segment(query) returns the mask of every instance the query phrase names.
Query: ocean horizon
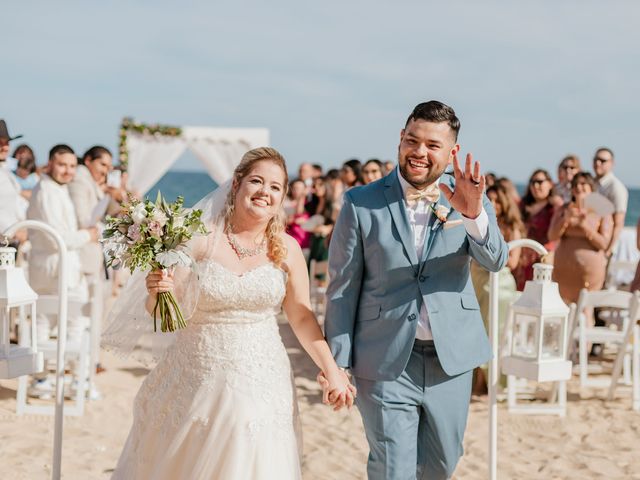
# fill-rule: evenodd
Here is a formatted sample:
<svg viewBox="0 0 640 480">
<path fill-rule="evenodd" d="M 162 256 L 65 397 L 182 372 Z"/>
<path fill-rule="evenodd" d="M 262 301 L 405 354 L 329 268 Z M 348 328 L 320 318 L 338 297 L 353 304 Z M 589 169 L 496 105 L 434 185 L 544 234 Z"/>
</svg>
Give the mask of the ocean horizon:
<svg viewBox="0 0 640 480">
<path fill-rule="evenodd" d="M 146 196 L 154 201 L 158 191 L 161 191 L 163 196 L 169 201 L 174 201 L 178 196 L 183 195 L 185 202 L 185 206 L 192 206 L 200 199 L 213 190 L 219 185 L 205 172 L 198 172 L 173 170 L 166 173 L 151 189 Z M 640 188 L 632 188 L 628 187 L 629 193 L 629 200 L 627 212 L 625 219 L 625 226 L 635 226 L 640 216 Z M 518 184 L 516 186 L 521 193 L 524 189 L 524 185 Z"/>
</svg>

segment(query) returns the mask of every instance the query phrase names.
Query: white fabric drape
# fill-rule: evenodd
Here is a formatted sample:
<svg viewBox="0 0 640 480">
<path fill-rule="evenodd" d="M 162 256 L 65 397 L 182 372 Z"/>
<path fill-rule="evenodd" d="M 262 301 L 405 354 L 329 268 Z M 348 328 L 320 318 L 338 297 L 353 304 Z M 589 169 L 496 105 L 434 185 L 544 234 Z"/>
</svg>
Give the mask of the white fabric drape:
<svg viewBox="0 0 640 480">
<path fill-rule="evenodd" d="M 142 194 L 146 193 L 166 172 L 185 150 L 187 146 L 184 137 L 167 137 L 141 134 L 130 132 L 127 137 L 128 157 L 129 188 Z"/>
<path fill-rule="evenodd" d="M 186 140 L 189 148 L 197 158 L 202 161 L 209 174 L 218 185 L 229 179 L 244 153 L 253 148 L 261 146 L 267 146 L 269 142 L 268 131 L 264 129 L 233 129 L 198 127 L 184 127 L 183 136 Z"/>
<path fill-rule="evenodd" d="M 253 148 L 269 145 L 269 130 L 260 128 L 245 129 L 198 127 L 183 127 L 181 137 L 167 137 L 129 133 L 127 139 L 129 161 L 128 168 L 130 188 L 142 194 L 146 193 L 166 172 L 188 147 L 203 164 L 208 173 L 216 183 L 221 184 L 229 179 L 244 153 Z"/>
</svg>

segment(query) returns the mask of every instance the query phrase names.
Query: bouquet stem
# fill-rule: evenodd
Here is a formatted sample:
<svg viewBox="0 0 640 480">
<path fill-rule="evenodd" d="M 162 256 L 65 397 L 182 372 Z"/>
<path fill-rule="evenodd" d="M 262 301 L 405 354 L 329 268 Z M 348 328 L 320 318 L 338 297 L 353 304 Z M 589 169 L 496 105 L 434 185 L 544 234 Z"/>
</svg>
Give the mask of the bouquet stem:
<svg viewBox="0 0 640 480">
<path fill-rule="evenodd" d="M 154 323 L 154 332 L 157 332 L 157 317 L 160 317 L 162 332 L 172 332 L 186 327 L 187 326 L 179 306 L 172 292 L 163 292 L 158 294 L 156 303 L 153 311 Z"/>
</svg>

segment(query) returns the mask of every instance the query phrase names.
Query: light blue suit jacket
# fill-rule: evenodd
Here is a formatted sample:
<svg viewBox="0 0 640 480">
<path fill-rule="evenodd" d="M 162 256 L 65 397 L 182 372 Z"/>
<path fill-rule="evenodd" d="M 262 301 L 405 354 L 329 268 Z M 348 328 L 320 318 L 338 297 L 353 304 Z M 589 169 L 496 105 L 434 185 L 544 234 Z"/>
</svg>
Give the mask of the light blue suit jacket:
<svg viewBox="0 0 640 480">
<path fill-rule="evenodd" d="M 447 229 L 432 213 L 421 259 L 417 256 L 404 205 L 403 194 L 395 169 L 386 177 L 369 185 L 352 189 L 345 193 L 344 203 L 333 232 L 329 254 L 330 283 L 327 292 L 325 334 L 338 366 L 350 368 L 355 376 L 376 381 L 395 380 L 406 367 L 413 345 L 421 306 L 425 301 L 437 355 L 444 371 L 452 376 L 469 370 L 487 361 L 492 354 L 469 273 L 471 257 L 488 270 L 498 272 L 507 262 L 508 248 L 499 230 L 491 203 L 485 196 L 483 203 L 489 218 L 488 235 L 483 245 L 476 243 L 467 233 L 462 223 Z M 450 209 L 447 221 L 461 219 L 461 214 L 453 209 L 442 195 L 438 203 Z M 445 173 L 440 180 L 453 187 L 454 178 Z"/>
</svg>

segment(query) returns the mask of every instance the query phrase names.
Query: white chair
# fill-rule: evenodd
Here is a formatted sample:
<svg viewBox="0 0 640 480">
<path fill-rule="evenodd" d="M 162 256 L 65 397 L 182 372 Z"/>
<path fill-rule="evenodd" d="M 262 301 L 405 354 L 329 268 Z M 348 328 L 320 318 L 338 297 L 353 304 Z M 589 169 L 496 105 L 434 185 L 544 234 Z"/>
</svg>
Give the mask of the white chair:
<svg viewBox="0 0 640 480">
<path fill-rule="evenodd" d="M 616 288 L 621 285 L 627 284 L 627 286 L 634 277 L 638 263 L 638 260 L 611 260 L 608 265 L 607 269 L 607 273 L 605 286 L 608 288 Z"/>
<path fill-rule="evenodd" d="M 577 342 L 580 383 L 581 388 L 587 386 L 609 386 L 610 379 L 597 379 L 589 378 L 589 371 L 597 371 L 596 366 L 590 366 L 588 362 L 588 347 L 590 343 L 600 343 L 606 345 L 621 345 L 624 340 L 626 328 L 628 324 L 628 309 L 633 295 L 629 292 L 611 289 L 595 291 L 590 291 L 583 289 L 580 295 L 570 329 L 574 342 Z M 589 326 L 587 312 L 592 312 L 596 308 L 600 309 L 600 315 L 606 322 L 606 326 Z M 624 379 L 627 384 L 631 384 L 630 369 L 630 358 L 627 354 L 624 360 Z M 575 359 L 575 343 L 572 355 Z"/>
<path fill-rule="evenodd" d="M 326 301 L 326 287 L 328 284 L 328 261 L 321 261 L 311 260 L 309 270 L 311 307 L 319 321 L 321 324 L 324 320 Z"/>
<path fill-rule="evenodd" d="M 63 414 L 73 416 L 83 416 L 88 375 L 91 344 L 89 329 L 89 322 L 85 323 L 81 337 L 74 341 L 68 341 L 66 347 L 66 361 L 74 359 L 73 377 L 77 380 L 75 399 L 73 406 L 65 407 Z M 55 415 L 55 405 L 35 405 L 27 403 L 28 376 L 24 375 L 18 378 L 17 400 L 16 411 L 17 415 L 28 414 Z M 57 315 L 59 301 L 57 295 L 42 295 L 38 297 L 36 306 L 38 314 L 51 315 Z M 91 306 L 90 302 L 69 296 L 68 305 L 68 317 L 89 317 L 91 313 Z M 55 361 L 57 352 L 57 340 L 50 338 L 37 338 L 38 350 L 43 352 L 45 361 Z M 30 323 L 23 317 L 18 324 L 18 340 L 21 345 L 28 345 L 30 341 Z"/>
<path fill-rule="evenodd" d="M 613 399 L 614 395 L 625 359 L 631 350 L 632 364 L 632 406 L 634 410 L 640 411 L 640 310 L 640 292 L 635 291 L 629 309 L 629 322 L 625 331 L 624 338 L 618 350 L 614 364 L 612 374 L 611 383 L 608 394 L 608 400 Z"/>
</svg>

